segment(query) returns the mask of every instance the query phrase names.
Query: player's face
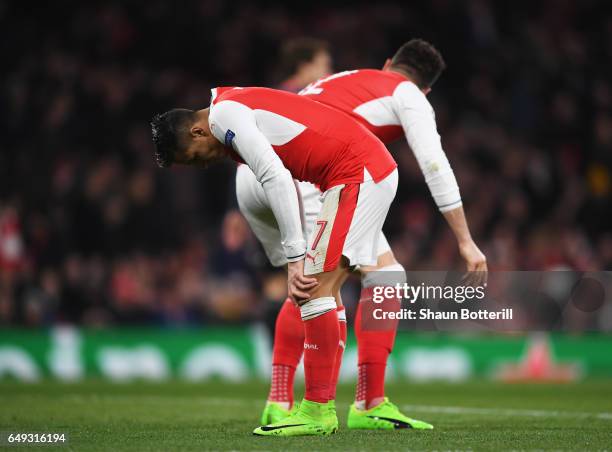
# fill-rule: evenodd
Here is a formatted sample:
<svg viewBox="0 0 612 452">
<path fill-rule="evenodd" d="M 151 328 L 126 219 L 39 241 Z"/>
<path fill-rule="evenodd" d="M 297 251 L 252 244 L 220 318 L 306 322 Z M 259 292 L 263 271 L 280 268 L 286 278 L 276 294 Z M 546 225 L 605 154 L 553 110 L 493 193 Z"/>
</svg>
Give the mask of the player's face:
<svg viewBox="0 0 612 452">
<path fill-rule="evenodd" d="M 224 157 L 223 148 L 218 141 L 211 135 L 202 136 L 196 135 L 190 142 L 188 147 L 176 155 L 175 160 L 176 163 L 205 168 L 214 163 L 218 162 Z"/>
<path fill-rule="evenodd" d="M 207 168 L 209 165 L 221 160 L 225 157 L 224 147 L 211 133 L 208 122 L 209 109 L 205 109 L 197 112 L 197 118 L 191 127 L 189 137 L 187 141 L 187 147 L 185 148 L 175 156 L 175 163 Z"/>
</svg>

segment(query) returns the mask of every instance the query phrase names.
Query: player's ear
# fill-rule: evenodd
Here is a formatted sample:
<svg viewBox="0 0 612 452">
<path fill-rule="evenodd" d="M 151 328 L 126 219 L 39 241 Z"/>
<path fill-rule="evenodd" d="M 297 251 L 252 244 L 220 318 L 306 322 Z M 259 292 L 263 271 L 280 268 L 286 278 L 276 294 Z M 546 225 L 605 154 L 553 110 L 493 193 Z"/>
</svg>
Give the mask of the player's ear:
<svg viewBox="0 0 612 452">
<path fill-rule="evenodd" d="M 190 131 L 191 137 L 195 139 L 199 138 L 203 138 L 207 137 L 211 135 L 208 122 L 208 116 L 209 108 L 197 111 L 195 115 L 194 121 L 191 126 Z"/>
<path fill-rule="evenodd" d="M 192 138 L 206 137 L 208 135 L 207 134 L 203 127 L 199 126 L 198 124 L 194 124 L 191 128 L 190 130 L 190 134 Z"/>
<path fill-rule="evenodd" d="M 390 67 L 392 63 L 392 60 L 389 58 L 387 58 L 383 66 L 382 70 L 385 71 L 389 70 Z"/>
</svg>

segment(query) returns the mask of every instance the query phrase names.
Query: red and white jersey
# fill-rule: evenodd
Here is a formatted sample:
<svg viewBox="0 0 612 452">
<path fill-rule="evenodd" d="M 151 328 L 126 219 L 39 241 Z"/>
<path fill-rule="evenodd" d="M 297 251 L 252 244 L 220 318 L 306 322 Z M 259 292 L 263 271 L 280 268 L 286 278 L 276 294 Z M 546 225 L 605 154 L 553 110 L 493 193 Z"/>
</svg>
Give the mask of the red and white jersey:
<svg viewBox="0 0 612 452">
<path fill-rule="evenodd" d="M 251 131 L 249 121 L 263 134 L 285 166 L 297 180 L 310 182 L 320 186 L 322 191 L 337 185 L 362 182 L 370 176 L 376 183 L 390 174 L 397 165 L 385 146 L 376 137 L 350 118 L 335 109 L 285 91 L 257 87 L 249 88 L 223 87 L 214 89 L 210 115 L 211 130 L 218 139 L 234 149 L 247 164 L 250 155 L 256 149 L 249 137 Z M 257 174 L 256 168 L 251 168 Z"/>
<path fill-rule="evenodd" d="M 288 262 L 303 259 L 305 252 L 305 243 L 302 232 L 297 194 L 293 180 L 307 181 L 320 186 L 322 191 L 344 184 L 357 184 L 369 179 L 380 182 L 393 172 L 397 165 L 383 143 L 365 128 L 346 114 L 302 96 L 282 91 L 259 87 L 248 88 L 224 87 L 214 89 L 209 116 L 209 124 L 212 134 L 235 153 L 234 158 L 247 164 L 263 186 L 280 229 L 282 242 Z"/>
<path fill-rule="evenodd" d="M 342 72 L 325 77 L 304 88 L 299 94 L 340 110 L 350 115 L 368 129 L 386 144 L 404 135 L 416 158 L 432 194 L 441 211 L 451 210 L 461 205 L 461 199 L 455 178 L 442 147 L 440 137 L 437 131 L 434 112 L 424 93 L 405 76 L 397 72 L 368 69 L 361 69 Z"/>
</svg>

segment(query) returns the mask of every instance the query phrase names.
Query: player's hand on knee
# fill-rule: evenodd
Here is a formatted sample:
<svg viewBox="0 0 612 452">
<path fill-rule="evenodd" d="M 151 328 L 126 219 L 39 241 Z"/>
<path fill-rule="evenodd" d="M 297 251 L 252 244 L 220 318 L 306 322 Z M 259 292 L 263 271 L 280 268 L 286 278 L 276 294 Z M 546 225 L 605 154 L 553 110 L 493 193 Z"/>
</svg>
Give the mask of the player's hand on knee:
<svg viewBox="0 0 612 452">
<path fill-rule="evenodd" d="M 310 291 L 318 286 L 318 282 L 316 278 L 308 277 L 304 275 L 304 260 L 300 260 L 300 261 L 288 263 L 288 296 L 296 302 L 310 298 Z"/>
</svg>

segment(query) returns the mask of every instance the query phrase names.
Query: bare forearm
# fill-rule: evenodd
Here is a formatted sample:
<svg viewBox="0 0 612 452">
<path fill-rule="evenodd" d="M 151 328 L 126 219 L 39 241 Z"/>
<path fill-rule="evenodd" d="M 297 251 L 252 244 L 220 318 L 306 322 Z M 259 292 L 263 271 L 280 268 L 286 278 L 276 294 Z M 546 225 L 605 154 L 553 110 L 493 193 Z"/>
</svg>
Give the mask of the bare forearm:
<svg viewBox="0 0 612 452">
<path fill-rule="evenodd" d="M 473 241 L 471 236 L 465 215 L 462 205 L 456 208 L 445 212 L 443 214 L 447 222 L 454 234 L 456 238 L 459 245 L 471 242 Z"/>
<path fill-rule="evenodd" d="M 462 207 L 459 207 L 443 213 L 443 214 L 454 234 L 457 240 L 460 254 L 466 263 L 468 271 L 472 271 L 487 272 L 487 267 L 486 258 L 474 242 L 471 236 L 465 215 Z M 486 284 L 486 277 L 480 277 Z"/>
</svg>

